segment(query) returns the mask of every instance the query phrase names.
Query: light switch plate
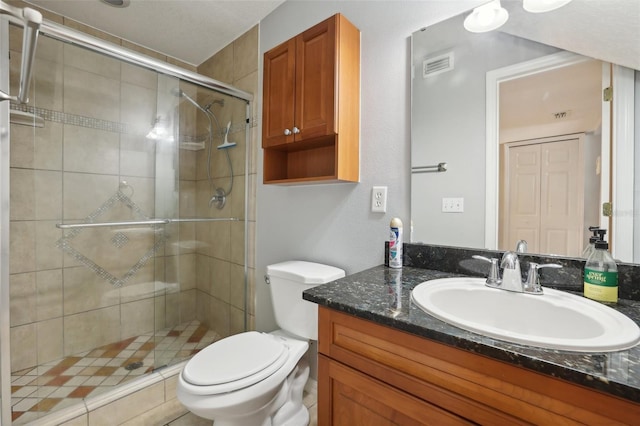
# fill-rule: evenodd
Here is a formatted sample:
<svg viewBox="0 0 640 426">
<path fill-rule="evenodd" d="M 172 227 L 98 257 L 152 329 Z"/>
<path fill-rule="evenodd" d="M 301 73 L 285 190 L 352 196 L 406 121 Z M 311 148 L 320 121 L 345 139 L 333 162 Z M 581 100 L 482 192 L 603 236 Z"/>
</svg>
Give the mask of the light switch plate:
<svg viewBox="0 0 640 426">
<path fill-rule="evenodd" d="M 442 212 L 449 213 L 459 213 L 464 212 L 464 198 L 442 198 Z"/>
</svg>

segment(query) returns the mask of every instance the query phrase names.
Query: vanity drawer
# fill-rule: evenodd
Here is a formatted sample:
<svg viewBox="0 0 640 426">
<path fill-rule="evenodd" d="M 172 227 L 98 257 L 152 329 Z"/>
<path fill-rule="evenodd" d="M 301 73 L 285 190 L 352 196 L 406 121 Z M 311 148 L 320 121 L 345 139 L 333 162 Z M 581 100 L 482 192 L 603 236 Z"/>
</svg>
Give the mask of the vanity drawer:
<svg viewBox="0 0 640 426">
<path fill-rule="evenodd" d="M 429 340 L 323 307 L 319 307 L 319 352 L 329 358 L 443 409 L 480 424 L 607 424 L 636 424 L 640 416 L 640 405 L 581 386 Z M 327 378 L 319 376 L 319 403 L 330 397 Z"/>
</svg>

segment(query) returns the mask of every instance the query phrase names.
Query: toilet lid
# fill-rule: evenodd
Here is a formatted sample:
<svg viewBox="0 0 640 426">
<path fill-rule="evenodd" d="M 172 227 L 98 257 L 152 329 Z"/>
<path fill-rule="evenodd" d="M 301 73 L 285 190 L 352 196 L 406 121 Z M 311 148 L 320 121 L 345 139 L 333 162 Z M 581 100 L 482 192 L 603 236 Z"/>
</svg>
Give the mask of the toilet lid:
<svg viewBox="0 0 640 426">
<path fill-rule="evenodd" d="M 212 386 L 221 385 L 219 391 L 227 392 L 251 385 L 271 375 L 283 365 L 288 355 L 287 347 L 282 340 L 272 335 L 253 331 L 234 335 L 213 343 L 195 355 L 185 366 L 182 374 L 184 379 L 191 384 L 201 386 Z"/>
</svg>

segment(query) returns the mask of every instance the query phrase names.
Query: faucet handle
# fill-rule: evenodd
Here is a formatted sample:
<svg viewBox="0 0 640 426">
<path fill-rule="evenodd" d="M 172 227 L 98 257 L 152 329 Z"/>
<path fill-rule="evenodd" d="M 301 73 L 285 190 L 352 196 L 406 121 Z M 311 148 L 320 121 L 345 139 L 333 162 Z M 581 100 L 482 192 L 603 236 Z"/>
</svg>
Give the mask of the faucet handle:
<svg viewBox="0 0 640 426">
<path fill-rule="evenodd" d="M 542 265 L 532 262 L 528 264 L 529 266 L 528 276 L 523 288 L 524 292 L 532 294 L 543 294 L 543 289 L 539 282 L 539 277 L 538 270 L 542 268 L 556 268 L 554 269 L 562 268 L 562 265 L 558 264 L 542 264 Z"/>
<path fill-rule="evenodd" d="M 495 258 L 488 258 L 483 256 L 477 255 L 473 255 L 472 258 L 475 259 L 485 261 L 491 264 L 489 273 L 486 282 L 487 285 L 495 287 L 499 286 L 501 282 L 499 275 L 499 267 L 498 263 L 499 259 Z"/>
</svg>

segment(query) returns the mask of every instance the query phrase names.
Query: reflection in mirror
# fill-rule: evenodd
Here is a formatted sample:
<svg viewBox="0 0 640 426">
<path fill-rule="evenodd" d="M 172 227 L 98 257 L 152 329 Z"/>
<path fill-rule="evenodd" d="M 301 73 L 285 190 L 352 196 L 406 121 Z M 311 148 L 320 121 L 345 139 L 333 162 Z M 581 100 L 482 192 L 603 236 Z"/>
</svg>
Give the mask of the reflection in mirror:
<svg viewBox="0 0 640 426">
<path fill-rule="evenodd" d="M 623 183 L 609 163 L 617 157 L 609 158 L 609 105 L 602 105 L 602 81 L 610 78 L 611 64 L 574 54 L 546 45 L 498 31 L 473 35 L 463 29 L 464 16 L 458 16 L 416 32 L 412 38 L 413 75 L 412 90 L 412 169 L 446 162 L 449 170 L 439 173 L 412 173 L 411 208 L 413 228 L 412 241 L 456 246 L 514 250 L 516 241 L 526 239 L 530 252 L 579 257 L 589 237 L 588 226 L 596 225 L 633 235 L 633 229 L 601 216 L 601 202 L 610 198 L 609 185 L 622 185 L 633 190 L 633 168 Z M 443 202 L 448 198 L 463 199 L 462 212 L 451 213 L 443 212 Z M 633 261 L 631 250 L 616 258 L 629 262 Z M 633 207 L 626 215 L 633 219 Z M 632 134 L 627 143 L 634 144 Z"/>
</svg>

